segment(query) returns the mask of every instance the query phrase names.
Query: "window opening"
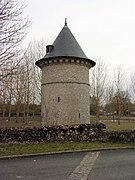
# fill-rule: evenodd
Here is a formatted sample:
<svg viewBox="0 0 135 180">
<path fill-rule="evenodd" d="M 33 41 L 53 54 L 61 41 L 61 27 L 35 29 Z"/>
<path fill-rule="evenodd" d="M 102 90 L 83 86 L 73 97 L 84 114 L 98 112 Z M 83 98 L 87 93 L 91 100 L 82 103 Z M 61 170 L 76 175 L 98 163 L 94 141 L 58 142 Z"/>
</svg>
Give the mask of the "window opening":
<svg viewBox="0 0 135 180">
<path fill-rule="evenodd" d="M 80 112 L 79 114 L 79 119 L 80 117 Z"/>
<path fill-rule="evenodd" d="M 58 102 L 60 102 L 60 97 L 58 97 Z"/>
</svg>

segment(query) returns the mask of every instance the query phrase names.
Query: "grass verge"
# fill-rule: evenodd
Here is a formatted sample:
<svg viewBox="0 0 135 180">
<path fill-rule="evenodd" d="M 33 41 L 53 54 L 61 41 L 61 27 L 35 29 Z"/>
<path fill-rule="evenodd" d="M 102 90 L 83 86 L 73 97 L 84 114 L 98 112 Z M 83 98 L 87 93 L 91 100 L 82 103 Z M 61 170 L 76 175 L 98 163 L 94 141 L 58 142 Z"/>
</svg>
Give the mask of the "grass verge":
<svg viewBox="0 0 135 180">
<path fill-rule="evenodd" d="M 21 144 L 1 144 L 0 147 L 0 156 L 17 155 L 33 154 L 40 153 L 54 152 L 63 151 L 77 150 L 81 150 L 97 148 L 106 148 L 123 147 L 135 147 L 135 143 L 110 143 L 92 142 L 47 142 L 43 142 L 41 143 L 33 143 L 25 144 L 27 143 Z"/>
<path fill-rule="evenodd" d="M 129 121 L 122 121 L 119 126 L 117 122 L 113 122 L 105 121 L 106 122 L 102 122 L 106 125 L 106 130 L 109 131 L 114 131 L 129 130 L 135 130 L 135 121 L 127 122 Z"/>
</svg>

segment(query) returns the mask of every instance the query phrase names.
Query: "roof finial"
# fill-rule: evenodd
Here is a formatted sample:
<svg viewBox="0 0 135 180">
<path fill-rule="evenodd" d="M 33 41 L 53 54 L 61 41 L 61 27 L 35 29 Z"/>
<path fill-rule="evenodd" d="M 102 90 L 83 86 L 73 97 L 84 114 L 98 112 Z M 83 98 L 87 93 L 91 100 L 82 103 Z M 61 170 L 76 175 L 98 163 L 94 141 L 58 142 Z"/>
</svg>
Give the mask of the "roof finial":
<svg viewBox="0 0 135 180">
<path fill-rule="evenodd" d="M 67 18 L 65 18 L 65 26 L 67 26 Z"/>
</svg>

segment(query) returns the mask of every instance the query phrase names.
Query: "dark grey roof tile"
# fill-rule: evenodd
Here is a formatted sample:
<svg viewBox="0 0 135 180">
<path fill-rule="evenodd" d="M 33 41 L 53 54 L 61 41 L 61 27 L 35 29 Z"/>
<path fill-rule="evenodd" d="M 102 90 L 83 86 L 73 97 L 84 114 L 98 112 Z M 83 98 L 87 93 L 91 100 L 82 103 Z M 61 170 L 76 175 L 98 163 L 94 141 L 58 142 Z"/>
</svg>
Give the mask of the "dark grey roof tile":
<svg viewBox="0 0 135 180">
<path fill-rule="evenodd" d="M 54 47 L 53 47 L 51 51 L 46 54 L 44 58 L 56 57 L 60 56 L 77 57 L 81 58 L 88 59 L 84 52 L 83 51 L 78 43 L 70 30 L 67 25 L 65 25 L 57 37 L 53 44 Z"/>
<path fill-rule="evenodd" d="M 86 61 L 90 61 L 93 68 L 93 65 L 94 67 L 96 63 L 93 61 L 87 58 L 87 57 L 78 43 L 74 36 L 70 30 L 67 25 L 67 23 L 65 20 L 65 24 L 61 31 L 52 45 L 50 45 L 46 46 L 46 55 L 41 59 L 36 62 L 37 65 L 41 62 L 51 58 L 58 58 L 62 57 L 77 58 L 85 59 Z"/>
</svg>

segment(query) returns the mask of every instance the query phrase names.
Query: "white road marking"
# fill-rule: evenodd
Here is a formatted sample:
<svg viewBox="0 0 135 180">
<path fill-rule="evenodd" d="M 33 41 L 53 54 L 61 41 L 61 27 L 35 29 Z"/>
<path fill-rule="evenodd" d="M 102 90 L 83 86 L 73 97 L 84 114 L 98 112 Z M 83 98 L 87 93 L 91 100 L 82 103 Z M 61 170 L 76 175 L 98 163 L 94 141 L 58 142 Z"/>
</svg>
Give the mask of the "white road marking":
<svg viewBox="0 0 135 180">
<path fill-rule="evenodd" d="M 85 180 L 87 179 L 89 174 L 92 169 L 92 167 L 94 164 L 99 155 L 100 152 L 89 152 L 89 153 L 85 155 L 85 156 L 78 166 L 76 168 L 70 175 L 67 179 L 68 180 Z"/>
</svg>

